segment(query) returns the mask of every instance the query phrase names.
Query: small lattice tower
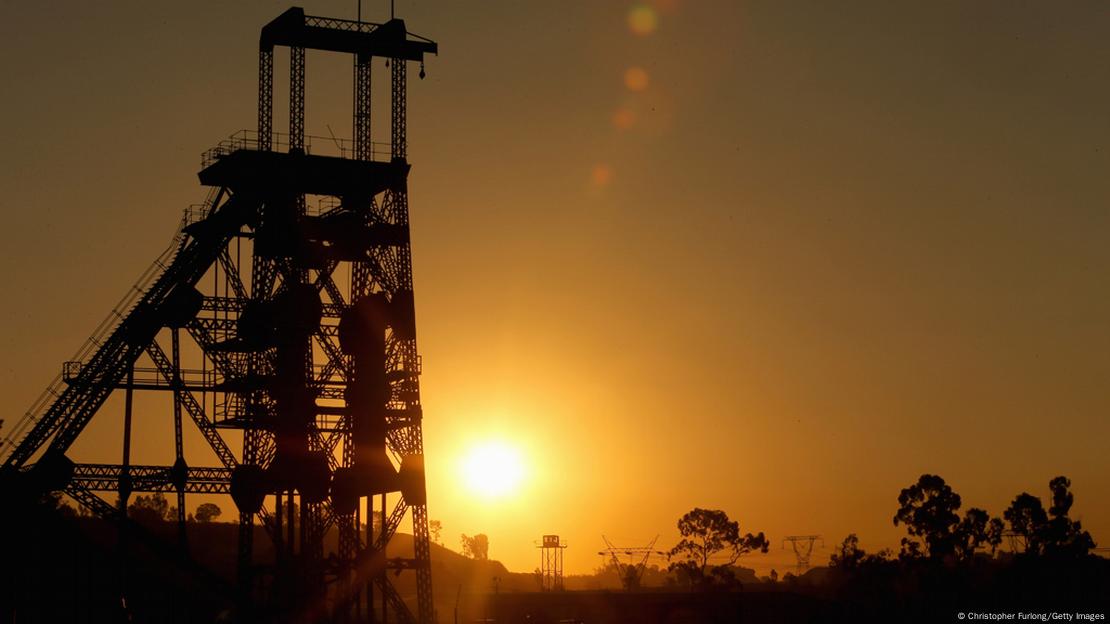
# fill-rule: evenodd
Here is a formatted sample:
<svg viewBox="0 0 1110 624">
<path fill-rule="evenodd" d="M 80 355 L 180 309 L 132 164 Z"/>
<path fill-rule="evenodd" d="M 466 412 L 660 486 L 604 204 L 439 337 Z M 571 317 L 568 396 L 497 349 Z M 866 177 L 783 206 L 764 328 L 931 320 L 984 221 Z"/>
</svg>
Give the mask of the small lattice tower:
<svg viewBox="0 0 1110 624">
<path fill-rule="evenodd" d="M 560 591 L 564 590 L 563 573 L 563 556 L 567 545 L 561 542 L 559 535 L 544 535 L 541 541 L 537 546 L 541 554 L 540 579 L 540 586 L 543 591 Z"/>
</svg>

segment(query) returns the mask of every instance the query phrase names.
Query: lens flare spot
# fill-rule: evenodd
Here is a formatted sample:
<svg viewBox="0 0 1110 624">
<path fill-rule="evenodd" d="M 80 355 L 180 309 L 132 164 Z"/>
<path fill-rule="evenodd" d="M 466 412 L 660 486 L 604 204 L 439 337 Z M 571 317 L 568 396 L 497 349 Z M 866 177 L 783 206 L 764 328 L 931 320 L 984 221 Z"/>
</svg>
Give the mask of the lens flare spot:
<svg viewBox="0 0 1110 624">
<path fill-rule="evenodd" d="M 602 187 L 606 186 L 612 181 L 614 174 L 612 168 L 605 164 L 598 164 L 593 167 L 591 174 L 591 179 L 595 187 Z"/>
<path fill-rule="evenodd" d="M 649 86 L 649 77 L 646 71 L 640 67 L 631 67 L 625 71 L 624 78 L 624 83 L 627 88 L 632 91 L 643 91 Z"/>
<path fill-rule="evenodd" d="M 628 25 L 630 30 L 635 34 L 639 36 L 646 36 L 651 34 L 657 29 L 658 23 L 658 17 L 656 11 L 651 7 L 644 5 L 636 5 L 628 12 Z"/>
<path fill-rule="evenodd" d="M 612 122 L 615 127 L 621 130 L 626 130 L 631 128 L 636 122 L 636 116 L 635 112 L 627 108 L 621 108 L 613 115 Z"/>
</svg>

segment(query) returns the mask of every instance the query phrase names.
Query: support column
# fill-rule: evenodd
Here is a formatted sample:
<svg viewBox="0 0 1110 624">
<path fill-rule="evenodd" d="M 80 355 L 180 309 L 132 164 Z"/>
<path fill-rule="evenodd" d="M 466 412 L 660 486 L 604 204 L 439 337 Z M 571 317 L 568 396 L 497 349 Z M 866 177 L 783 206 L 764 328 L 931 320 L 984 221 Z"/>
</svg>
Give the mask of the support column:
<svg viewBox="0 0 1110 624">
<path fill-rule="evenodd" d="M 290 95 L 289 118 L 289 151 L 304 151 L 305 89 L 305 49 L 301 47 L 290 47 Z"/>
<path fill-rule="evenodd" d="M 182 401 L 181 393 L 184 391 L 180 373 L 180 329 L 174 326 L 171 330 L 172 348 L 173 388 L 173 409 L 176 459 L 173 469 L 174 484 L 177 491 L 177 516 L 179 545 L 184 553 L 187 548 L 187 542 L 185 504 L 185 483 L 187 475 L 187 466 L 183 456 Z"/>
<path fill-rule="evenodd" d="M 132 421 L 134 376 L 134 362 L 128 366 L 125 394 L 122 463 L 118 492 L 118 505 L 119 513 L 117 550 L 120 564 L 119 573 L 120 594 L 125 601 L 129 595 L 128 562 L 129 545 L 128 541 L 129 537 L 127 509 L 132 487 L 130 475 L 130 456 Z"/>
<path fill-rule="evenodd" d="M 258 150 L 263 151 L 272 151 L 272 103 L 273 81 L 273 49 L 260 51 L 259 60 L 259 86 L 258 109 Z"/>
<path fill-rule="evenodd" d="M 354 159 L 359 160 L 372 160 L 373 155 L 371 125 L 371 80 L 372 56 L 357 53 L 355 65 L 354 104 Z"/>
<path fill-rule="evenodd" d="M 394 57 L 391 61 L 392 78 L 391 145 L 391 155 L 393 159 L 407 159 L 406 114 L 407 87 L 406 80 L 406 60 Z"/>
</svg>

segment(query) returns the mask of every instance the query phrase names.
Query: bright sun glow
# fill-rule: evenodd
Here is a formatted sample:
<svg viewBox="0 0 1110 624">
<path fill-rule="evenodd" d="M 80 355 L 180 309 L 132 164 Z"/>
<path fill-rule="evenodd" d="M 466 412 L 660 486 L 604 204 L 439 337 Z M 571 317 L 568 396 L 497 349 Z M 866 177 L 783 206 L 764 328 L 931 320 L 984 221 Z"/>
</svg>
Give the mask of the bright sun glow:
<svg viewBox="0 0 1110 624">
<path fill-rule="evenodd" d="M 472 447 L 462 460 L 462 476 L 467 486 L 473 493 L 489 498 L 499 498 L 516 493 L 524 477 L 524 465 L 519 450 L 502 442 L 485 442 Z"/>
</svg>

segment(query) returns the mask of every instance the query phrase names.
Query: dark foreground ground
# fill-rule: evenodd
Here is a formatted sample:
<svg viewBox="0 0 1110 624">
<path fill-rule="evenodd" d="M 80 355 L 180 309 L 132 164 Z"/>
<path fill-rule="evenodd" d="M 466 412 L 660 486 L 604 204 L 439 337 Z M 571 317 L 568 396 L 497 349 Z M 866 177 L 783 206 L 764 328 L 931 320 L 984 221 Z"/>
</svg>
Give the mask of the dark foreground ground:
<svg viewBox="0 0 1110 624">
<path fill-rule="evenodd" d="M 432 557 L 436 603 L 440 624 L 483 622 L 534 624 L 660 624 L 736 622 L 771 623 L 1025 621 L 1105 622 L 1110 615 L 1110 561 L 1093 556 L 1065 561 L 1016 557 L 1006 560 L 984 558 L 957 565 L 889 562 L 849 571 L 828 570 L 819 582 L 746 583 L 730 590 L 702 591 L 657 588 L 631 593 L 616 591 L 534 592 L 531 576 L 508 573 L 498 562 L 473 561 L 437 546 Z M 231 523 L 190 527 L 190 558 L 182 558 L 156 544 L 173 542 L 172 524 L 162 528 L 164 540 L 130 544 L 131 560 L 125 570 L 119 565 L 117 540 L 108 524 L 92 519 L 59 518 L 54 513 L 17 513 L 9 507 L 0 516 L 0 624 L 34 622 L 247 622 L 235 609 L 232 595 L 237 527 Z M 415 593 L 411 582 L 403 575 L 394 580 L 400 593 L 410 601 Z M 126 611 L 119 587 L 128 586 Z M 299 621 L 267 618 L 261 621 Z"/>
<path fill-rule="evenodd" d="M 759 592 L 710 594 L 682 592 L 582 592 L 561 593 L 501 594 L 491 599 L 489 619 L 498 622 L 544 624 L 565 622 L 602 623 L 644 623 L 755 622 L 825 622 L 832 613 L 832 604 L 807 596 L 783 592 Z"/>
<path fill-rule="evenodd" d="M 1090 614 L 1093 621 L 1104 621 L 1109 615 L 1107 597 L 1087 596 L 1084 600 L 1054 599 L 1038 596 L 1001 600 L 971 595 L 921 595 L 908 599 L 890 597 L 864 602 L 792 591 L 765 590 L 705 593 L 650 591 L 631 594 L 619 592 L 568 592 L 561 594 L 500 594 L 490 601 L 486 622 L 533 624 L 618 624 L 631 623 L 656 624 L 734 623 L 906 622 L 1000 621 L 989 619 L 992 614 L 1013 615 L 1013 621 L 1023 621 L 1029 613 L 1053 622 L 1053 614 L 1069 614 L 1074 622 L 1088 620 L 1076 618 L 1077 614 Z"/>
</svg>

